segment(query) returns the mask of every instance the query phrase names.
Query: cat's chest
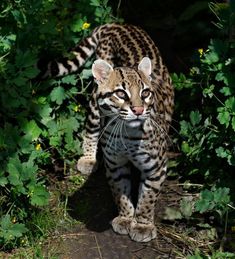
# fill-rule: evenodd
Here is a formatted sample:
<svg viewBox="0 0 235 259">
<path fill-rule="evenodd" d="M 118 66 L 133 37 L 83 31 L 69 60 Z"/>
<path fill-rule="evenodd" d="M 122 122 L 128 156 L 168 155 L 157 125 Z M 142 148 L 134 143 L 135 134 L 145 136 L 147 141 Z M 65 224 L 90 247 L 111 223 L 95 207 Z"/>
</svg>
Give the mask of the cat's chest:
<svg viewBox="0 0 235 259">
<path fill-rule="evenodd" d="M 113 120 L 111 118 L 110 120 L 102 123 L 102 127 L 100 139 L 104 150 L 120 153 L 127 154 L 131 152 L 132 153 L 139 150 L 146 150 L 150 149 L 153 142 L 152 136 L 148 130 L 144 130 L 145 126 L 144 124 L 138 127 L 129 128 L 122 120 L 111 121 Z"/>
</svg>

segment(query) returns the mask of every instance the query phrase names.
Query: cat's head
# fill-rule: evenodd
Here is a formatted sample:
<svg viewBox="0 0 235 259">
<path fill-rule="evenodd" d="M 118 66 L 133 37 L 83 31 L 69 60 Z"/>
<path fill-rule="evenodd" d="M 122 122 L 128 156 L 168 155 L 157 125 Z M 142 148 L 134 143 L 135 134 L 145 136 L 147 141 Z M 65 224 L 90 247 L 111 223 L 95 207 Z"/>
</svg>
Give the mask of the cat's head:
<svg viewBox="0 0 235 259">
<path fill-rule="evenodd" d="M 139 126 L 150 116 L 150 112 L 153 105 L 154 99 L 153 87 L 151 83 L 151 60 L 146 57 L 139 62 L 138 69 L 123 67 L 113 68 L 110 64 L 105 61 L 100 59 L 95 61 L 92 67 L 92 73 L 98 85 L 98 102 L 100 109 L 104 115 L 107 115 L 113 117 L 118 116 L 118 118 L 123 120 L 128 126 L 133 127 Z"/>
</svg>

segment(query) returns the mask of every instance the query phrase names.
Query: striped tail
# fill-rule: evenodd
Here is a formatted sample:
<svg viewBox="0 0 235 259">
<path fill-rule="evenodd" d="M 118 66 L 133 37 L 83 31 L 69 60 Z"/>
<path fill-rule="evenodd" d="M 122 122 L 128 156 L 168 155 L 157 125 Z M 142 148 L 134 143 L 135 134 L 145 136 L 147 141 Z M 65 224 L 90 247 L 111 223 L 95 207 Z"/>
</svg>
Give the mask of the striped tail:
<svg viewBox="0 0 235 259">
<path fill-rule="evenodd" d="M 39 64 L 38 66 L 41 71 L 41 72 L 39 76 L 42 80 L 43 79 L 50 77 L 56 77 L 66 75 L 74 72 L 78 70 L 95 51 L 97 46 L 97 36 L 95 33 L 91 33 L 93 34 L 82 40 L 77 46 L 73 48 L 69 54 L 71 57 L 69 58 L 65 57 L 54 60 L 49 62 L 46 67 Z"/>
</svg>

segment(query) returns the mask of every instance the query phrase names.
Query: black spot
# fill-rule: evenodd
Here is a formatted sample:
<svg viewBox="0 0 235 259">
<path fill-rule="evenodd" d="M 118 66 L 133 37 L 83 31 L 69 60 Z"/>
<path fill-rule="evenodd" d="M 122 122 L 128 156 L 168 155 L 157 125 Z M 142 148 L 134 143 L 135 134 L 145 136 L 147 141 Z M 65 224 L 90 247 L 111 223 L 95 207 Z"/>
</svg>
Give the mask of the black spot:
<svg viewBox="0 0 235 259">
<path fill-rule="evenodd" d="M 155 162 L 150 168 L 144 169 L 144 172 L 148 173 L 149 172 L 153 171 L 154 169 L 158 168 L 158 161 L 155 161 Z"/>
</svg>

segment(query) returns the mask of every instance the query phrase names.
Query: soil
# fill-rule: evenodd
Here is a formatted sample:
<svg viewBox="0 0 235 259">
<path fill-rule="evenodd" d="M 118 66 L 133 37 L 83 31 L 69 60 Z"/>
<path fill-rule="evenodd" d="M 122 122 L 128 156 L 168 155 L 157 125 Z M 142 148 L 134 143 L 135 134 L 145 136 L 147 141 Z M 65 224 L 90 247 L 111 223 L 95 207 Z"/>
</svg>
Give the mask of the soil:
<svg viewBox="0 0 235 259">
<path fill-rule="evenodd" d="M 110 221 L 117 215 L 117 211 L 113 201 L 112 196 L 106 181 L 103 170 L 100 170 L 91 175 L 81 189 L 80 189 L 69 198 L 68 205 L 68 210 L 71 217 L 82 223 L 75 226 L 71 230 L 62 231 L 59 235 L 60 239 L 59 246 L 59 258 L 63 259 L 135 259 L 176 258 L 174 251 L 178 242 L 173 241 L 165 231 L 171 225 L 163 220 L 164 212 L 166 206 L 171 206 L 175 207 L 181 197 L 182 191 L 179 186 L 176 188 L 177 184 L 177 180 L 167 180 L 160 193 L 156 207 L 156 225 L 158 229 L 158 234 L 156 239 L 148 243 L 139 243 L 132 241 L 129 237 L 116 234 L 111 228 Z M 136 169 L 132 169 L 133 173 L 136 174 Z M 133 179 L 134 183 L 139 179 Z"/>
</svg>

